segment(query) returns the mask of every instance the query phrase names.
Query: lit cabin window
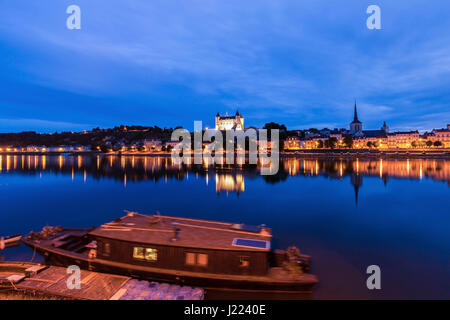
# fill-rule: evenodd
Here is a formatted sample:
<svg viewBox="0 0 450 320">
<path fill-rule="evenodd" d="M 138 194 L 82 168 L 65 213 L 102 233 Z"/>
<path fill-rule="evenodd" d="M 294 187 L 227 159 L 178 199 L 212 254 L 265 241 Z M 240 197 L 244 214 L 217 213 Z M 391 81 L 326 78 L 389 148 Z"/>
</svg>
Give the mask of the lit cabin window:
<svg viewBox="0 0 450 320">
<path fill-rule="evenodd" d="M 145 251 L 145 260 L 152 261 L 156 261 L 157 259 L 157 249 L 150 248 L 146 248 Z"/>
<path fill-rule="evenodd" d="M 145 252 L 144 248 L 140 247 L 134 247 L 133 254 L 133 258 L 140 259 L 144 259 L 145 257 Z"/>
<path fill-rule="evenodd" d="M 243 267 L 249 267 L 250 263 L 250 258 L 247 256 L 241 256 L 240 259 L 240 266 Z"/>
<path fill-rule="evenodd" d="M 143 260 L 152 261 L 156 261 L 157 259 L 157 249 L 152 248 L 134 247 L 133 252 L 133 258 Z"/>
</svg>

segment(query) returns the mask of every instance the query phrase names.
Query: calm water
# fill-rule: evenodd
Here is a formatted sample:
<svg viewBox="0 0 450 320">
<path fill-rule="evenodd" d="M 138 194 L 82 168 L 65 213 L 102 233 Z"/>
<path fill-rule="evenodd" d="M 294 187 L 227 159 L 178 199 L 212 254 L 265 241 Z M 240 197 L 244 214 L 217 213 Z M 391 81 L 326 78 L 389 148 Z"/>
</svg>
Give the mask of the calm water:
<svg viewBox="0 0 450 320">
<path fill-rule="evenodd" d="M 266 224 L 273 229 L 274 247 L 285 248 L 290 245 L 297 245 L 301 251 L 313 255 L 312 272 L 318 275 L 320 282 L 314 296 L 320 298 L 450 298 L 450 161 L 438 160 L 372 160 L 336 161 L 308 159 L 289 159 L 282 162 L 279 175 L 263 178 L 255 167 L 238 168 L 172 165 L 170 158 L 97 156 L 11 156 L 1 155 L 0 160 L 0 234 L 7 235 L 41 229 L 44 224 L 74 227 L 91 227 L 123 215 L 124 208 L 149 214 L 160 210 L 161 214 L 255 224 Z M 380 265 L 382 273 L 382 290 L 373 293 L 366 288 L 366 267 L 373 264 Z M 7 260 L 31 259 L 32 251 L 23 246 L 5 250 L 4 255 Z"/>
</svg>

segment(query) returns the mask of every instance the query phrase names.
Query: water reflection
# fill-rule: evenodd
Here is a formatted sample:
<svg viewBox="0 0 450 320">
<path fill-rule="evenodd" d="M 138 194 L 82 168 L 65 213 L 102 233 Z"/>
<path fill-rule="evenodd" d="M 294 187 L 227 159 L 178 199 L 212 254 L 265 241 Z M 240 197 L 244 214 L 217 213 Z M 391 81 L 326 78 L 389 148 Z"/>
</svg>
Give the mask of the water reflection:
<svg viewBox="0 0 450 320">
<path fill-rule="evenodd" d="M 215 177 L 216 185 L 216 191 L 219 195 L 222 191 L 228 194 L 228 192 L 234 192 L 239 195 L 240 193 L 245 191 L 245 180 L 243 175 L 241 174 L 232 175 L 230 174 L 216 174 L 216 179 Z"/>
<path fill-rule="evenodd" d="M 341 178 L 347 175 L 357 174 L 367 176 L 377 176 L 382 179 L 387 181 L 390 177 L 415 179 L 420 180 L 424 178 L 430 178 L 439 181 L 443 181 L 450 182 L 450 161 L 447 160 L 435 159 L 428 160 L 424 159 L 383 159 L 372 160 L 366 159 L 345 160 L 289 159 L 284 162 L 284 170 L 294 176 L 300 174 L 308 176 L 326 175 L 332 177 Z"/>
<path fill-rule="evenodd" d="M 450 161 L 446 160 L 428 159 L 375 159 L 333 160 L 303 159 L 288 159 L 284 164 L 284 170 L 291 176 L 301 175 L 308 176 L 326 176 L 332 178 L 342 179 L 346 176 L 350 176 L 350 182 L 353 186 L 355 191 L 355 202 L 358 203 L 359 190 L 363 183 L 363 177 L 378 177 L 387 185 L 389 178 L 404 178 L 417 180 L 421 180 L 424 178 L 447 182 L 450 187 Z"/>
<path fill-rule="evenodd" d="M 274 248 L 285 248 L 294 244 L 313 257 L 313 273 L 319 275 L 320 285 L 315 292 L 315 297 L 364 299 L 375 298 L 449 298 L 450 264 L 448 252 L 450 245 L 450 217 L 447 213 L 449 205 L 450 161 L 441 159 L 377 159 L 331 160 L 316 158 L 285 158 L 280 164 L 279 174 L 272 176 L 261 176 L 258 166 L 194 165 L 175 165 L 169 157 L 93 155 L 89 156 L 67 155 L 0 155 L 0 200 L 2 204 L 0 219 L 0 235 L 7 235 L 39 230 L 46 224 L 85 228 L 111 221 L 122 214 L 122 208 L 147 213 L 159 212 L 170 215 L 221 221 L 240 222 L 257 225 L 263 223 L 274 229 Z M 382 265 L 384 289 L 380 292 L 369 292 L 365 286 L 367 266 L 373 264 Z M 24 246 L 9 249 L 5 259 L 29 261 L 34 253 Z M 358 196 L 361 201 L 355 206 Z"/>
<path fill-rule="evenodd" d="M 245 179 L 260 176 L 258 165 L 231 166 L 226 164 L 218 165 L 210 164 L 205 162 L 201 165 L 187 164 L 175 164 L 170 157 L 124 156 L 107 155 L 103 156 L 83 156 L 61 155 L 57 156 L 17 155 L 0 155 L 0 173 L 42 174 L 42 172 L 71 175 L 72 181 L 76 175 L 82 175 L 84 183 L 89 178 L 97 179 L 106 178 L 111 178 L 122 181 L 125 188 L 128 183 L 148 180 L 156 182 L 161 180 L 165 182 L 169 179 L 183 180 L 193 176 L 197 179 L 202 176 L 207 185 L 214 178 L 217 193 L 234 193 L 239 194 L 245 191 Z M 274 184 L 295 176 L 302 176 L 315 177 L 322 176 L 334 179 L 342 179 L 350 176 L 349 182 L 355 187 L 355 198 L 357 201 L 359 189 L 363 183 L 363 177 L 377 177 L 387 184 L 390 178 L 403 178 L 419 180 L 424 179 L 447 182 L 450 187 L 450 161 L 441 159 L 362 159 L 342 160 L 289 158 L 281 160 L 279 172 L 275 175 L 261 177 L 268 183 Z"/>
</svg>

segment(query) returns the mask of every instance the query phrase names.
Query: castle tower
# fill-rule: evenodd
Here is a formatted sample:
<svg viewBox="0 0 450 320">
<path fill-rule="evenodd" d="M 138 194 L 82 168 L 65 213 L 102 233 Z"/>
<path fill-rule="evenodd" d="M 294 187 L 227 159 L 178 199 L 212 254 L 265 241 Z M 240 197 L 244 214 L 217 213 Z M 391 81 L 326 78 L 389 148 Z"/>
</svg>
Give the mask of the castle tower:
<svg viewBox="0 0 450 320">
<path fill-rule="evenodd" d="M 362 122 L 360 122 L 358 118 L 357 111 L 356 101 L 355 100 L 354 113 L 354 118 L 352 122 L 350 124 L 350 133 L 353 135 L 362 133 Z"/>
<path fill-rule="evenodd" d="M 240 114 L 238 110 L 236 112 L 235 120 L 235 124 L 236 130 L 244 130 L 244 119 L 242 115 Z"/>
</svg>

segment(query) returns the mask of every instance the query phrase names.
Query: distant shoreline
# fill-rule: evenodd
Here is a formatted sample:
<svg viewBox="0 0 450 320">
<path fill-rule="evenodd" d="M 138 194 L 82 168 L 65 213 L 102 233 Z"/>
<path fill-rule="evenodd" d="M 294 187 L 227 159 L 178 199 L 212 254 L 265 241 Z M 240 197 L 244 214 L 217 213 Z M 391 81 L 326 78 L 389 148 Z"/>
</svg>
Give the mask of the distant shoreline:
<svg viewBox="0 0 450 320">
<path fill-rule="evenodd" d="M 356 149 L 335 149 L 331 150 L 327 149 L 314 149 L 290 151 L 286 151 L 280 152 L 280 158 L 330 158 L 335 159 L 358 158 L 397 158 L 401 159 L 410 158 L 437 158 L 450 159 L 450 148 L 445 148 L 437 150 L 378 150 Z M 132 156 L 163 157 L 170 157 L 172 153 L 146 152 L 127 152 L 117 153 L 119 152 L 104 153 L 96 151 L 85 151 L 81 152 L 0 152 L 0 155 L 11 155 L 42 156 L 46 155 L 51 156 L 67 155 L 78 156 L 86 156 L 90 155 L 105 156 Z"/>
</svg>

